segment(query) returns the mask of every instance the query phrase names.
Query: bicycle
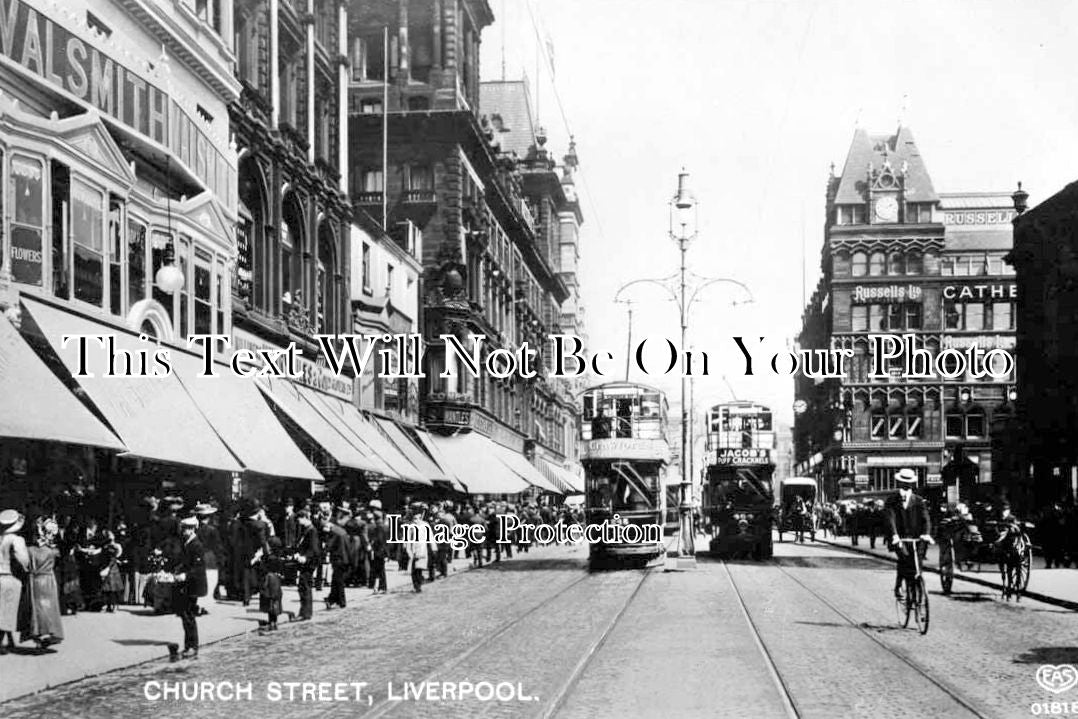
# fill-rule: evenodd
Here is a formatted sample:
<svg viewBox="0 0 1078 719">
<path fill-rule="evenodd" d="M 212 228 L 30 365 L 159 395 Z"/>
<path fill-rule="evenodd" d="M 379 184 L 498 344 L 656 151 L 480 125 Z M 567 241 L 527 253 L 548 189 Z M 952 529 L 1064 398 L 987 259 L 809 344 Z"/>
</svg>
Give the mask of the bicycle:
<svg viewBox="0 0 1078 719">
<path fill-rule="evenodd" d="M 914 563 L 915 572 L 913 577 L 904 578 L 905 588 L 904 596 L 900 598 L 896 597 L 896 611 L 899 621 L 904 628 L 908 627 L 911 614 L 921 635 L 925 635 L 929 627 L 929 605 L 928 596 L 923 577 L 918 543 L 924 541 L 935 544 L 930 538 L 926 539 L 918 538 L 899 538 L 899 544 L 910 544 Z"/>
</svg>

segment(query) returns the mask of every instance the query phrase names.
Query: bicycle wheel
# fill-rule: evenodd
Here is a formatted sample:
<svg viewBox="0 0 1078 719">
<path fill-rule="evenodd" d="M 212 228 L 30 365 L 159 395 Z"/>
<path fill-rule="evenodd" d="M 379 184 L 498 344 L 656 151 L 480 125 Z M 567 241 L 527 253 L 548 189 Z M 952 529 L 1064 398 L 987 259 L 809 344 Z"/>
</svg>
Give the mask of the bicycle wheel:
<svg viewBox="0 0 1078 719">
<path fill-rule="evenodd" d="M 916 586 L 912 579 L 905 579 L 904 611 L 902 617 L 902 626 L 905 628 L 909 626 L 910 618 L 913 613 L 916 600 Z"/>
<path fill-rule="evenodd" d="M 927 593 L 923 578 L 919 577 L 916 581 L 916 600 L 914 606 L 914 613 L 916 624 L 921 635 L 925 635 L 929 627 L 929 602 Z"/>
<path fill-rule="evenodd" d="M 1023 554 L 1019 567 L 1020 573 L 1017 579 L 1016 584 L 1018 591 L 1025 591 L 1028 586 L 1032 564 L 1032 545 L 1027 543 L 1026 550 Z"/>
<path fill-rule="evenodd" d="M 944 594 L 950 594 L 952 590 L 955 568 L 955 553 L 953 543 L 949 543 L 940 547 L 939 564 L 939 571 L 942 590 Z"/>
<path fill-rule="evenodd" d="M 901 598 L 895 598 L 895 603 L 896 621 L 901 625 L 905 627 L 908 623 L 908 618 L 905 595 Z"/>
</svg>

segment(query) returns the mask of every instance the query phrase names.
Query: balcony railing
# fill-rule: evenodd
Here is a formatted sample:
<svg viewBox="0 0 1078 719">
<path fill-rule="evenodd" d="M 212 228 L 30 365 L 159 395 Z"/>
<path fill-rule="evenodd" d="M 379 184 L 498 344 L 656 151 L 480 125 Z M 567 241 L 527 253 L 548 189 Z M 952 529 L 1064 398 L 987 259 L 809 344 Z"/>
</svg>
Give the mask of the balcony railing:
<svg viewBox="0 0 1078 719">
<path fill-rule="evenodd" d="M 405 190 L 402 197 L 403 203 L 414 204 L 436 204 L 436 194 L 434 190 L 416 189 L 411 190 Z"/>
<path fill-rule="evenodd" d="M 355 193 L 353 200 L 355 204 L 362 205 L 381 205 L 383 201 L 383 192 L 379 191 L 363 191 Z"/>
</svg>

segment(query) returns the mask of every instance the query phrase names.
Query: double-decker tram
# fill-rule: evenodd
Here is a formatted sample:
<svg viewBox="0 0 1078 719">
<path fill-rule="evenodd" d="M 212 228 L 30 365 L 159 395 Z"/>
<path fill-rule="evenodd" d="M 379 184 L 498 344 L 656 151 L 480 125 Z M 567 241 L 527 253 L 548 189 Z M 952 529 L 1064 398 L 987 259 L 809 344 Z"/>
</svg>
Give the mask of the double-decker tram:
<svg viewBox="0 0 1078 719">
<path fill-rule="evenodd" d="M 774 493 L 772 485 L 774 438 L 771 411 L 765 406 L 747 401 L 734 401 L 715 405 L 707 413 L 707 454 L 702 509 L 710 539 L 709 546 L 711 553 L 722 556 L 751 556 L 756 559 L 768 559 L 773 555 L 772 528 Z"/>
<path fill-rule="evenodd" d="M 663 526 L 666 507 L 665 473 L 672 457 L 667 437 L 668 405 L 664 394 L 659 390 L 645 385 L 628 382 L 612 382 L 587 389 L 582 395 L 583 421 L 581 427 L 583 446 L 581 461 L 585 469 L 585 512 L 587 524 L 594 526 L 606 523 L 622 527 L 616 538 L 605 534 L 600 541 L 589 541 L 592 566 L 618 563 L 645 564 L 664 555 Z"/>
</svg>

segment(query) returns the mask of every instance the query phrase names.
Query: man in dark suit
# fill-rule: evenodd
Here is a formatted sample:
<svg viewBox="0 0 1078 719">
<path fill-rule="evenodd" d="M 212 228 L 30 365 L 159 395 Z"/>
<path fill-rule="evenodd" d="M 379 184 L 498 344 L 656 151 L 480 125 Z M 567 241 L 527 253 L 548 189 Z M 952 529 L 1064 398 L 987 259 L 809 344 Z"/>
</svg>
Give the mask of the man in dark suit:
<svg viewBox="0 0 1078 719">
<path fill-rule="evenodd" d="M 197 537 L 198 521 L 195 517 L 189 517 L 180 522 L 183 543 L 178 559 L 175 572 L 174 611 L 181 619 L 184 632 L 184 649 L 181 655 L 184 658 L 197 658 L 199 646 L 197 619 L 199 611 L 197 600 L 207 594 L 207 581 L 205 567 L 204 548 Z"/>
<path fill-rule="evenodd" d="M 368 505 L 372 514 L 372 519 L 367 525 L 367 549 L 370 561 L 370 570 L 368 578 L 368 586 L 375 594 L 387 592 L 387 582 L 385 565 L 388 554 L 388 528 L 384 519 L 382 502 L 377 499 L 372 499 Z"/>
<path fill-rule="evenodd" d="M 902 579 L 915 576 L 916 569 L 911 548 L 899 542 L 900 538 L 922 538 L 926 543 L 917 546 L 922 560 L 927 549 L 927 543 L 932 542 L 931 533 L 931 524 L 927 504 L 913 492 L 918 480 L 916 472 L 909 468 L 903 468 L 893 476 L 898 484 L 898 492 L 887 500 L 885 511 L 886 520 L 891 539 L 891 549 L 897 553 L 898 561 L 895 585 L 895 597 L 901 599 Z"/>
<path fill-rule="evenodd" d="M 298 566 L 297 584 L 300 598 L 299 620 L 310 620 L 313 615 L 313 594 L 314 574 L 317 565 L 321 560 L 321 550 L 316 529 L 313 525 L 309 510 L 303 509 L 296 513 L 299 536 L 295 549 Z"/>
<path fill-rule="evenodd" d="M 332 572 L 330 593 L 325 599 L 327 611 L 335 604 L 342 608 L 346 607 L 345 586 L 345 581 L 349 572 L 351 563 L 351 549 L 348 535 L 343 526 L 351 517 L 349 512 L 342 510 L 338 514 L 336 524 L 327 517 L 323 520 L 322 531 L 322 539 L 324 550 L 330 561 Z"/>
</svg>

